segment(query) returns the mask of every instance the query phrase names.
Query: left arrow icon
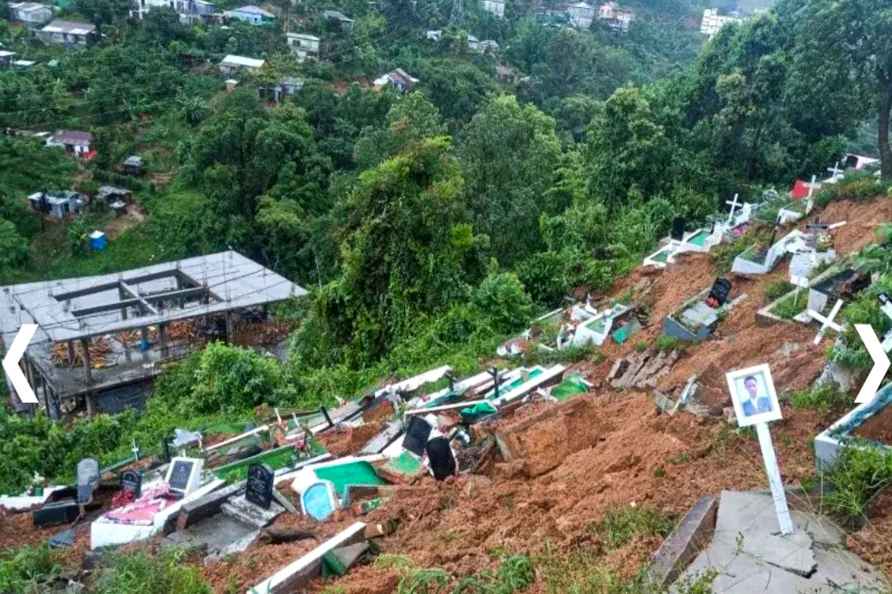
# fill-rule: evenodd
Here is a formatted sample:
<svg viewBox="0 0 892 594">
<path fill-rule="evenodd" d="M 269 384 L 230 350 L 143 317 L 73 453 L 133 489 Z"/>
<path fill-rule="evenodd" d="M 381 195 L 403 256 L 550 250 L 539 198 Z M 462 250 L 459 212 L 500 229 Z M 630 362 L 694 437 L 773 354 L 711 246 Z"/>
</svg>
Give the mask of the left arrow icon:
<svg viewBox="0 0 892 594">
<path fill-rule="evenodd" d="M 38 404 L 38 400 L 32 387 L 18 365 L 38 327 L 36 324 L 23 324 L 20 329 L 2 362 L 2 366 L 20 400 L 24 404 Z"/>
</svg>

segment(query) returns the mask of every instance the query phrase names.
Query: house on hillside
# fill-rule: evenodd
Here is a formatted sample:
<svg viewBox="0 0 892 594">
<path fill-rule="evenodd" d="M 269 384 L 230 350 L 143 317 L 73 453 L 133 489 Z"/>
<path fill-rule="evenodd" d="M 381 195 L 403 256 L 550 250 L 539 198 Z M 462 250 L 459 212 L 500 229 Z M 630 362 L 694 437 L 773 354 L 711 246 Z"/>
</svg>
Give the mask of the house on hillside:
<svg viewBox="0 0 892 594">
<path fill-rule="evenodd" d="M 308 59 L 316 60 L 319 58 L 321 41 L 319 37 L 313 35 L 301 33 L 289 33 L 286 34 L 286 40 L 290 50 L 299 62 L 303 62 Z"/>
<path fill-rule="evenodd" d="M 44 191 L 31 194 L 27 198 L 30 205 L 33 211 L 44 215 L 53 219 L 60 220 L 79 214 L 87 203 L 85 199 L 80 193 L 69 191 L 48 192 Z"/>
<path fill-rule="evenodd" d="M 62 45 L 69 47 L 85 47 L 96 39 L 96 29 L 94 24 L 56 19 L 37 31 L 37 35 L 38 39 L 47 44 Z"/>
<path fill-rule="evenodd" d="M 714 36 L 726 25 L 734 23 L 742 22 L 742 17 L 735 15 L 721 15 L 716 7 L 711 9 L 704 9 L 700 32 L 705 35 L 710 39 Z"/>
<path fill-rule="evenodd" d="M 575 28 L 584 29 L 589 29 L 594 18 L 595 8 L 591 5 L 585 2 L 578 2 L 568 6 L 566 10 L 571 23 Z"/>
<path fill-rule="evenodd" d="M 505 11 L 505 0 L 482 0 L 481 4 L 481 8 L 499 18 L 503 18 Z"/>
<path fill-rule="evenodd" d="M 405 93 L 411 90 L 420 80 L 413 77 L 400 68 L 398 68 L 388 73 L 383 75 L 375 80 L 373 84 L 375 88 L 380 89 L 389 85 L 395 87 L 400 93 Z"/>
<path fill-rule="evenodd" d="M 0 50 L 0 68 L 7 68 L 11 66 L 13 62 L 13 58 L 16 54 L 16 52 L 8 51 L 4 50 Z"/>
<path fill-rule="evenodd" d="M 132 155 L 126 158 L 122 164 L 122 169 L 127 175 L 138 176 L 142 174 L 144 165 L 143 160 L 140 156 Z"/>
<path fill-rule="evenodd" d="M 304 84 L 303 79 L 292 77 L 284 77 L 277 84 L 262 86 L 258 88 L 258 94 L 260 98 L 272 101 L 277 104 L 287 97 L 294 96 L 303 88 Z"/>
<path fill-rule="evenodd" d="M 130 14 L 131 18 L 141 19 L 153 9 L 171 8 L 178 13 L 181 24 L 192 24 L 200 22 L 211 22 L 217 13 L 215 4 L 204 0 L 131 0 L 131 7 Z"/>
<path fill-rule="evenodd" d="M 225 75 L 230 75 L 239 71 L 245 71 L 254 72 L 258 71 L 265 65 L 265 61 L 261 59 L 257 59 L 234 55 L 228 55 L 219 63 L 219 68 Z"/>
<path fill-rule="evenodd" d="M 96 196 L 97 200 L 105 204 L 119 216 L 126 213 L 129 206 L 133 200 L 133 196 L 131 191 L 127 189 L 113 186 L 106 185 L 100 187 Z"/>
<path fill-rule="evenodd" d="M 628 32 L 631 23 L 634 19 L 634 13 L 629 10 L 620 8 L 618 4 L 612 0 L 599 6 L 598 19 L 606 23 L 611 29 L 622 32 Z"/>
<path fill-rule="evenodd" d="M 257 26 L 271 23 L 276 19 L 275 15 L 255 5 L 247 5 L 228 11 L 224 11 L 224 17 L 228 19 L 233 19 L 248 23 Z"/>
<path fill-rule="evenodd" d="M 92 133 L 84 131 L 68 130 L 58 130 L 48 137 L 45 143 L 47 147 L 62 147 L 67 152 L 83 158 L 91 158 L 95 153 L 93 149 L 94 137 Z"/>
<path fill-rule="evenodd" d="M 17 2 L 8 4 L 10 20 L 19 22 L 32 29 L 38 28 L 50 21 L 53 17 L 53 11 L 51 7 L 47 5 L 34 2 Z"/>
<path fill-rule="evenodd" d="M 348 17 L 344 14 L 335 10 L 325 10 L 322 14 L 325 19 L 329 22 L 337 23 L 343 31 L 353 32 L 354 20 Z"/>
</svg>

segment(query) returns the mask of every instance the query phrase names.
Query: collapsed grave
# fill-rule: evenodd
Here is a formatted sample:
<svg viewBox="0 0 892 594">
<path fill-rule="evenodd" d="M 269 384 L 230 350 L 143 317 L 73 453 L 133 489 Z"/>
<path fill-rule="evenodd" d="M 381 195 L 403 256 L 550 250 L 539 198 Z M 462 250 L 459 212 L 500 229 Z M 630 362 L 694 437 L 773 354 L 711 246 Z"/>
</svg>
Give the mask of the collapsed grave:
<svg viewBox="0 0 892 594">
<path fill-rule="evenodd" d="M 774 233 L 768 244 L 756 244 L 748 248 L 735 257 L 732 267 L 732 273 L 746 275 L 755 275 L 766 274 L 772 271 L 775 267 L 787 253 L 793 253 L 797 251 L 805 251 L 809 249 L 805 239 L 805 234 L 798 230 L 793 230 L 779 240 L 774 242 Z"/>
<path fill-rule="evenodd" d="M 717 278 L 712 287 L 703 291 L 694 297 L 683 303 L 679 309 L 665 318 L 663 324 L 663 331 L 666 336 L 687 342 L 700 342 L 710 336 L 715 330 L 719 321 L 724 314 L 733 304 L 729 299 L 732 287 L 731 282 L 723 278 Z M 737 297 L 736 301 L 743 299 L 746 295 Z"/>
<path fill-rule="evenodd" d="M 565 309 L 558 309 L 535 320 L 532 326 L 519 337 L 506 341 L 497 350 L 497 354 L 504 357 L 517 355 L 534 347 L 547 352 L 575 347 L 602 346 L 609 338 L 618 344 L 623 344 L 642 327 L 642 314 L 636 306 L 623 303 L 615 302 L 597 308 L 589 303 L 577 303 Z"/>
<path fill-rule="evenodd" d="M 817 436 L 814 441 L 816 464 L 819 471 L 831 468 L 844 447 L 892 449 L 892 442 L 882 442 L 875 439 L 884 437 L 883 431 L 864 431 L 864 428 L 873 425 L 886 425 L 892 410 L 888 407 L 892 401 L 892 384 L 888 384 L 879 391 L 874 398 L 856 407 Z"/>
</svg>

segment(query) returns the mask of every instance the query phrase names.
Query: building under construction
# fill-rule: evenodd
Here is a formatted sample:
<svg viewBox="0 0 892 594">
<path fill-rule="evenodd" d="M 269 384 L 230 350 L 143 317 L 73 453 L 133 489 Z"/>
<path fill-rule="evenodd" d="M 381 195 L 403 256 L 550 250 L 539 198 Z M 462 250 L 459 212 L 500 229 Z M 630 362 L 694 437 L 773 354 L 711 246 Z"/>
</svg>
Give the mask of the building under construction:
<svg viewBox="0 0 892 594">
<path fill-rule="evenodd" d="M 268 319 L 268 306 L 307 293 L 303 288 L 232 250 L 114 274 L 14 285 L 0 289 L 0 337 L 7 348 L 23 324 L 34 323 L 39 327 L 20 364 L 42 404 L 53 418 L 80 410 L 89 412 L 115 412 L 128 407 L 142 405 L 154 377 L 160 373 L 166 363 L 177 360 L 215 340 L 253 346 L 274 344 L 287 338 L 287 328 Z M 12 404 L 20 410 L 23 406 L 10 386 Z"/>
</svg>

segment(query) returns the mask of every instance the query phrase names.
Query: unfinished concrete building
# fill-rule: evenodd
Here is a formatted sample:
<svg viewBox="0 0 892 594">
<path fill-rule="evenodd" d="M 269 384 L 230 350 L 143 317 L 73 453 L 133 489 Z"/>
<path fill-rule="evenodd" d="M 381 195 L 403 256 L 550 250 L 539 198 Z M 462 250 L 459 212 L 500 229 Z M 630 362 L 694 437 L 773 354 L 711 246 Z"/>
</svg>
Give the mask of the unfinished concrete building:
<svg viewBox="0 0 892 594">
<path fill-rule="evenodd" d="M 22 324 L 33 323 L 39 327 L 20 364 L 46 411 L 54 418 L 77 411 L 112 412 L 143 404 L 154 377 L 160 373 L 166 363 L 184 357 L 214 340 L 254 346 L 284 341 L 288 329 L 267 319 L 268 306 L 307 293 L 303 288 L 232 250 L 114 274 L 16 285 L 0 288 L 0 337 L 8 349 Z M 10 399 L 18 409 L 24 408 L 15 394 Z"/>
</svg>

